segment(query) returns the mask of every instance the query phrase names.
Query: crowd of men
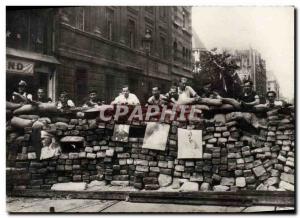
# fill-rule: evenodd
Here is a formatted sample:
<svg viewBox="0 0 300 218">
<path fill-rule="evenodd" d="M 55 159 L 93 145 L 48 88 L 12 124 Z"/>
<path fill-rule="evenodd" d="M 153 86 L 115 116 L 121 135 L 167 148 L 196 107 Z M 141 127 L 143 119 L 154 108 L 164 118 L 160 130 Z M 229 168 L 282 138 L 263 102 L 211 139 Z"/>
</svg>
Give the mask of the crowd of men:
<svg viewBox="0 0 300 218">
<path fill-rule="evenodd" d="M 168 93 L 162 94 L 160 88 L 156 86 L 152 88 L 152 94 L 147 101 L 147 105 L 174 105 L 201 104 L 217 106 L 224 104 L 229 104 L 237 107 L 246 108 L 250 108 L 260 104 L 260 98 L 253 89 L 253 84 L 251 80 L 244 81 L 243 87 L 243 91 L 237 99 L 229 98 L 224 98 L 217 93 L 212 87 L 211 83 L 204 84 L 202 88 L 203 92 L 200 94 L 196 93 L 192 87 L 187 85 L 187 79 L 182 77 L 178 85 L 172 85 Z M 15 103 L 28 104 L 47 103 L 52 102 L 52 99 L 46 96 L 45 90 L 41 88 L 37 89 L 36 98 L 33 98 L 33 94 L 27 93 L 27 83 L 22 80 L 18 84 L 18 91 L 13 92 L 11 101 Z M 130 92 L 128 86 L 123 86 L 121 92 L 111 103 L 113 105 L 121 104 L 126 105 L 140 105 L 140 101 L 136 95 Z M 75 107 L 74 103 L 68 96 L 67 92 L 63 91 L 59 96 L 59 100 L 55 102 L 57 109 L 62 110 Z M 98 99 L 97 90 L 91 90 L 87 99 L 81 107 L 84 108 L 93 108 L 106 103 Z M 266 95 L 267 103 L 260 106 L 271 107 L 283 106 L 283 101 L 276 101 L 276 92 L 272 91 L 268 91 Z"/>
</svg>

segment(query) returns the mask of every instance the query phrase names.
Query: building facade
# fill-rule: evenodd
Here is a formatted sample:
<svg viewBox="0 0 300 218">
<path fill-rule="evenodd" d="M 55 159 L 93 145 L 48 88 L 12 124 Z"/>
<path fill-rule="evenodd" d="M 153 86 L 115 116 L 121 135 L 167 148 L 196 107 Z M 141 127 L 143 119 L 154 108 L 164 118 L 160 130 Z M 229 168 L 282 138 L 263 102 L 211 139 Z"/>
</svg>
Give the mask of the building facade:
<svg viewBox="0 0 300 218">
<path fill-rule="evenodd" d="M 13 7 L 7 7 L 6 21 L 6 96 L 7 100 L 10 100 L 12 92 L 17 89 L 17 85 L 20 80 L 26 81 L 28 85 L 27 88 L 29 93 L 32 93 L 35 98 L 37 88 L 44 88 L 50 98 L 56 98 L 56 84 L 57 66 L 59 65 L 59 61 L 55 58 L 53 44 L 54 22 L 54 11 L 51 9 L 28 9 L 25 7 L 17 10 Z"/>
<path fill-rule="evenodd" d="M 253 85 L 254 89 L 263 100 L 264 98 L 267 90 L 267 86 L 266 65 L 265 60 L 262 58 L 260 53 L 254 49 L 250 48 L 251 49 L 241 50 L 237 50 L 232 53 L 232 56 L 236 63 L 240 68 L 237 71 L 238 74 L 242 82 L 243 81 L 249 79 L 253 81 Z"/>
<path fill-rule="evenodd" d="M 54 84 L 47 84 L 47 89 L 52 91 L 48 95 L 55 99 L 60 92 L 67 91 L 73 100 L 80 105 L 88 95 L 88 91 L 93 89 L 97 91 L 100 98 L 109 103 L 120 93 L 122 85 L 129 85 L 130 90 L 138 96 L 142 103 L 151 95 L 151 88 L 158 85 L 163 92 L 167 92 L 171 83 L 184 76 L 192 79 L 192 65 L 191 61 L 192 49 L 191 7 L 155 6 L 103 6 L 101 7 L 68 7 L 27 10 L 28 17 L 37 14 L 38 19 L 44 20 L 42 24 L 35 24 L 39 35 L 33 38 L 31 33 L 26 33 L 27 40 L 20 40 L 20 51 L 24 51 L 24 46 L 32 40 L 39 42 L 41 33 L 48 37 L 43 38 L 46 48 L 34 52 L 46 57 L 55 58 L 51 61 L 47 59 L 50 65 L 44 68 L 49 68 L 48 76 Z M 6 20 L 9 26 L 13 26 L 18 22 L 16 33 L 24 28 L 31 30 L 33 24 L 25 23 L 10 18 Z M 150 33 L 151 38 L 149 50 L 145 46 L 145 33 Z M 16 17 L 17 10 L 11 10 L 7 17 Z M 16 44 L 7 42 L 7 51 L 11 50 Z M 38 81 L 45 82 L 45 78 L 37 78 Z M 41 85 L 36 81 L 33 89 Z M 31 47 L 25 49 L 31 51 Z M 7 52 L 8 61 L 9 53 Z"/>
<path fill-rule="evenodd" d="M 177 79 L 181 76 L 192 77 L 191 70 L 191 7 L 149 7 L 112 6 L 110 7 L 69 7 L 60 9 L 56 29 L 56 43 L 55 47 L 57 57 L 61 63 L 59 70 L 58 81 L 59 91 L 67 90 L 78 104 L 86 96 L 89 89 L 96 89 L 100 97 L 108 103 L 119 95 L 122 85 L 128 84 L 131 91 L 144 103 L 151 93 L 151 88 L 158 85 L 163 92 L 167 92 L 172 81 Z M 143 42 L 146 32 L 150 33 L 151 37 L 150 49 L 146 51 Z"/>
</svg>

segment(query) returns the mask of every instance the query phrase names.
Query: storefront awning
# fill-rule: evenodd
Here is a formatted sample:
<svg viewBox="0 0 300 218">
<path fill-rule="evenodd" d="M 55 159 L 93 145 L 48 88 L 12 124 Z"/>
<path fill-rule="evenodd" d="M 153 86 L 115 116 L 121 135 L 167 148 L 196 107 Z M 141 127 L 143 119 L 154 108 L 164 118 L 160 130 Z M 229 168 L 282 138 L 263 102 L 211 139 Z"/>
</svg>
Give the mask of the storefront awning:
<svg viewBox="0 0 300 218">
<path fill-rule="evenodd" d="M 10 48 L 6 48 L 6 55 L 11 56 L 28 59 L 31 60 L 39 61 L 54 64 L 60 64 L 60 63 L 55 57 L 47 55 L 45 55 L 33 52 L 26 51 Z"/>
</svg>

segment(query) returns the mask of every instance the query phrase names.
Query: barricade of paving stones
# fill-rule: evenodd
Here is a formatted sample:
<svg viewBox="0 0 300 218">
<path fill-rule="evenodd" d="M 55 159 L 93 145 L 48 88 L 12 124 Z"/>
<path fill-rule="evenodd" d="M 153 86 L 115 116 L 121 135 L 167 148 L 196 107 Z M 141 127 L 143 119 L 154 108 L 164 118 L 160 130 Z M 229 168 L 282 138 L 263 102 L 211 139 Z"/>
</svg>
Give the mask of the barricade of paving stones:
<svg viewBox="0 0 300 218">
<path fill-rule="evenodd" d="M 270 110 L 264 118 L 266 124 L 257 128 L 257 133 L 250 133 L 241 127 L 240 120 L 241 112 L 233 112 L 225 114 L 216 114 L 213 118 L 207 119 L 203 118 L 200 122 L 192 123 L 174 121 L 170 123 L 170 130 L 165 151 L 152 150 L 142 148 L 144 138 L 129 137 L 128 142 L 116 142 L 111 140 L 114 123 L 105 123 L 99 122 L 95 119 L 50 117 L 51 123 L 45 129 L 55 134 L 60 141 L 66 136 L 76 136 L 83 145 L 78 152 L 63 153 L 57 157 L 46 160 L 40 160 L 35 149 L 31 144 L 32 127 L 25 128 L 16 136 L 16 130 L 10 128 L 7 132 L 7 185 L 9 189 L 50 189 L 53 184 L 63 182 L 89 182 L 95 180 L 104 180 L 109 184 L 119 186 L 133 186 L 138 189 L 154 190 L 169 186 L 174 189 L 186 191 L 227 191 L 250 190 L 294 190 L 295 158 L 294 114 L 292 112 L 286 113 L 281 113 L 277 110 Z M 203 159 L 177 160 L 178 141 L 177 132 L 178 128 L 203 129 L 202 139 L 203 143 Z M 146 123 L 134 123 L 143 127 Z"/>
</svg>

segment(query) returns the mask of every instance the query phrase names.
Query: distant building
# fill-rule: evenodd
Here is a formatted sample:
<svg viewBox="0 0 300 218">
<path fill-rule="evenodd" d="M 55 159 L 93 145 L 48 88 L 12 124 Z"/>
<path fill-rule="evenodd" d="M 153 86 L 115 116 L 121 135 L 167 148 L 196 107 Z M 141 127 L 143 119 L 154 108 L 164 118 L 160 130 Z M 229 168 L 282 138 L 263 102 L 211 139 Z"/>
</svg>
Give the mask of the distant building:
<svg viewBox="0 0 300 218">
<path fill-rule="evenodd" d="M 275 91 L 277 95 L 277 99 L 281 98 L 280 97 L 280 87 L 276 77 L 273 73 L 272 71 L 267 71 L 267 91 Z"/>
<path fill-rule="evenodd" d="M 91 7 L 69 7 L 28 9 L 18 10 L 11 7 L 7 14 L 7 58 L 12 58 L 9 64 L 7 84 L 15 84 L 17 80 L 25 76 L 26 81 L 30 81 L 31 89 L 35 90 L 38 86 L 44 86 L 49 90 L 48 94 L 55 100 L 58 93 L 64 90 L 68 92 L 77 104 L 81 103 L 88 94 L 89 89 L 94 89 L 98 91 L 99 96 L 107 102 L 111 101 L 119 94 L 122 85 L 128 84 L 131 91 L 136 94 L 142 103 L 151 95 L 151 86 L 159 86 L 163 92 L 168 91 L 171 82 L 183 76 L 192 79 L 192 45 L 191 6 L 95 6 Z M 14 64 L 18 64 L 21 60 L 31 71 L 11 70 Z"/>
<path fill-rule="evenodd" d="M 193 30 L 192 44 L 193 52 L 193 73 L 199 73 L 201 69 L 200 67 L 201 53 L 201 52 L 206 51 L 206 49 L 203 43 L 200 39 L 197 33 Z"/>
<path fill-rule="evenodd" d="M 263 100 L 265 96 L 267 88 L 266 87 L 267 83 L 266 70 L 266 64 L 264 59 L 262 58 L 260 53 L 254 49 L 250 48 L 251 49 L 241 50 L 235 50 L 232 54 L 233 58 L 236 62 L 236 64 L 240 67 L 237 71 L 238 74 L 242 82 L 243 80 L 249 79 L 253 81 L 254 89 L 262 99 Z"/>
</svg>

